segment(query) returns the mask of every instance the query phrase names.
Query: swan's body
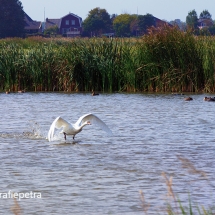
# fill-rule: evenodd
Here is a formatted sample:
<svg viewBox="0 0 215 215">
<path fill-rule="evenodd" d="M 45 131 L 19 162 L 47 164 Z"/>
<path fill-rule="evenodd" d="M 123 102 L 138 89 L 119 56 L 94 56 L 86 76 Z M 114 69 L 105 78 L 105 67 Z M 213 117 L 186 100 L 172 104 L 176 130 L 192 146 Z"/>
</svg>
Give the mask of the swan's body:
<svg viewBox="0 0 215 215">
<path fill-rule="evenodd" d="M 60 129 L 62 128 L 61 134 L 62 132 L 64 135 L 65 141 L 66 139 L 66 135 L 73 135 L 73 140 L 75 136 L 75 135 L 82 131 L 82 129 L 85 125 L 96 124 L 105 131 L 110 134 L 112 134 L 111 130 L 108 127 L 103 121 L 96 116 L 92 114 L 88 114 L 81 116 L 75 124 L 71 124 L 59 116 L 53 122 L 49 130 L 48 135 L 48 140 L 51 141 L 52 141 L 54 136 L 55 128 Z"/>
</svg>

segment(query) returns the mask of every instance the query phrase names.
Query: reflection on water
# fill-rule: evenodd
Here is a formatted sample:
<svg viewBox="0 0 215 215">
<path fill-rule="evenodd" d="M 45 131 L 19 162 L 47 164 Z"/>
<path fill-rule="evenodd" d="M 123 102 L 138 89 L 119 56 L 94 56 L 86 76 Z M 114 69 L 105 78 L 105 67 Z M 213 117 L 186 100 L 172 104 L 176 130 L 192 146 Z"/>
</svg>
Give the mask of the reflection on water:
<svg viewBox="0 0 215 215">
<path fill-rule="evenodd" d="M 215 133 L 214 115 L 215 103 L 202 101 L 205 95 L 192 95 L 194 100 L 188 102 L 183 100 L 184 96 L 145 94 L 101 94 L 93 98 L 90 94 L 36 93 L 27 93 L 23 94 L 0 94 L 2 106 L 0 112 L 2 117 L 0 123 L 0 143 L 1 175 L 0 180 L 1 194 L 9 191 L 22 193 L 31 192 L 41 192 L 42 199 L 25 198 L 18 202 L 24 214 L 143 214 L 144 210 L 141 205 L 139 191 L 142 190 L 145 199 L 150 205 L 147 213 L 151 214 L 161 213 L 166 210 L 167 196 L 167 188 L 161 172 L 165 172 L 168 177 L 173 176 L 173 189 L 183 203 L 188 206 L 190 194 L 193 203 L 209 207 L 214 204 L 215 168 L 215 152 L 214 148 L 215 140 L 214 131 Z M 56 140 L 48 143 L 47 136 L 50 125 L 57 116 L 61 116 L 73 123 L 82 115 L 87 113 L 93 113 L 100 117 L 112 130 L 114 136 L 108 137 L 104 131 L 92 126 L 86 126 L 81 133 L 77 134 L 74 141 L 70 135 L 65 142 L 62 134 L 56 134 Z M 13 204 L 13 200 L 0 198 L 0 209 L 6 214 L 11 214 L 10 208 Z M 189 158 L 197 171 L 204 172 L 205 175 L 197 174 L 183 164 L 179 158 Z"/>
</svg>

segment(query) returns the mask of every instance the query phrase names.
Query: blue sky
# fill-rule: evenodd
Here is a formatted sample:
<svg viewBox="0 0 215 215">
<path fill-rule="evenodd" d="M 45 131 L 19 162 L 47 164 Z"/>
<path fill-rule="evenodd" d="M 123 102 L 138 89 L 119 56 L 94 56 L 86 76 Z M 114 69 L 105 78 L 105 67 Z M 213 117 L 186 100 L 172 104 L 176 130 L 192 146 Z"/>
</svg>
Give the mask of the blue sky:
<svg viewBox="0 0 215 215">
<path fill-rule="evenodd" d="M 158 18 L 163 20 L 170 21 L 177 19 L 180 19 L 185 22 L 189 11 L 196 9 L 198 17 L 202 11 L 206 9 L 211 13 L 213 21 L 215 18 L 215 4 L 214 0 L 20 0 L 22 3 L 24 11 L 34 20 L 39 21 L 44 21 L 44 7 L 45 9 L 45 18 L 60 18 L 66 15 L 70 12 L 82 17 L 83 21 L 87 16 L 89 11 L 95 7 L 99 7 L 103 9 L 106 9 L 109 14 L 120 14 L 124 13 L 135 14 L 137 13 L 143 15 L 149 13 Z"/>
</svg>

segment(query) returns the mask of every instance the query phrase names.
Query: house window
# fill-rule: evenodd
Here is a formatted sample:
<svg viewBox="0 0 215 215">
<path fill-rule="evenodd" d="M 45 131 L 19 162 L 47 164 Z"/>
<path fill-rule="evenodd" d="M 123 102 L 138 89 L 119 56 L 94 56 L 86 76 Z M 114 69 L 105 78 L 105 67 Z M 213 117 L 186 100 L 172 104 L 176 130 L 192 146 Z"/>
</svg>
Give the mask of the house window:
<svg viewBox="0 0 215 215">
<path fill-rule="evenodd" d="M 65 23 L 67 25 L 69 25 L 69 20 L 66 20 Z"/>
<path fill-rule="evenodd" d="M 74 24 L 75 26 L 75 20 L 71 20 L 73 26 Z"/>
<path fill-rule="evenodd" d="M 65 28 L 63 28 L 62 31 L 63 34 L 66 34 L 67 33 L 69 29 Z"/>
</svg>

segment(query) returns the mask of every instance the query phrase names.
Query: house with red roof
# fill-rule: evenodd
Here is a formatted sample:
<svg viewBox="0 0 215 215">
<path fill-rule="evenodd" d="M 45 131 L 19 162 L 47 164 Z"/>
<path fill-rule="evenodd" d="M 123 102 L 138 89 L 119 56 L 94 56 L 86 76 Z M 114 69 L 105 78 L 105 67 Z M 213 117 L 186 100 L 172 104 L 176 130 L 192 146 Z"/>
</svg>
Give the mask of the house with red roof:
<svg viewBox="0 0 215 215">
<path fill-rule="evenodd" d="M 207 28 L 213 26 L 213 20 L 210 18 L 200 18 L 198 21 L 198 28 L 201 29 Z"/>
</svg>

